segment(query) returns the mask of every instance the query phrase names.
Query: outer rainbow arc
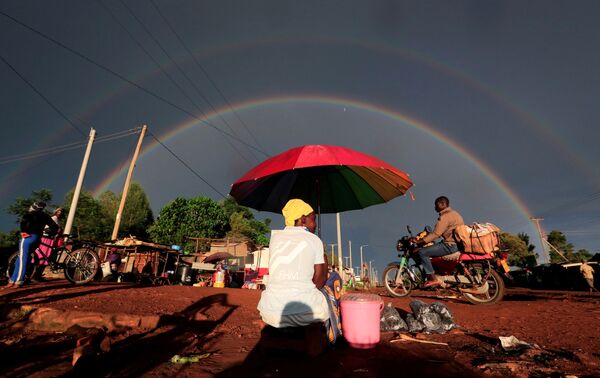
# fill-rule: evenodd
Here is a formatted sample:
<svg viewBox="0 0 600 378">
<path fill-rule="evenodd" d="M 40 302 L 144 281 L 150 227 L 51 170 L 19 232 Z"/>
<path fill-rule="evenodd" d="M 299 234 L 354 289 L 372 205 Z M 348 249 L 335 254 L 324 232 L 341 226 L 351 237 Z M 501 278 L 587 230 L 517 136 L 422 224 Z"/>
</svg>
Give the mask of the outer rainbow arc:
<svg viewBox="0 0 600 378">
<path fill-rule="evenodd" d="M 498 104 L 537 131 L 563 152 L 563 156 L 568 157 L 572 164 L 581 170 L 595 184 L 600 183 L 600 178 L 593 174 L 588 162 L 565 145 L 556 134 L 530 114 L 524 111 L 503 95 L 460 71 L 423 54 L 415 51 L 400 48 L 383 43 L 347 39 L 327 36 L 301 37 L 292 37 L 281 36 L 277 37 L 267 38 L 256 41 L 247 41 L 228 44 L 224 43 L 212 48 L 202 50 L 198 55 L 204 58 L 242 49 L 279 44 L 302 43 L 313 43 L 318 42 L 336 45 L 348 45 L 393 55 L 421 64 L 456 80 L 464 85 L 484 94 Z M 102 106 L 131 89 L 128 85 L 124 84 L 110 95 L 106 96 L 89 107 L 83 114 L 83 118 L 90 116 L 99 110 Z M 136 81 L 144 81 L 161 73 L 161 70 L 153 68 L 138 77 Z M 27 169 L 30 163 L 26 162 L 19 166 L 6 176 L 5 182 L 18 175 L 20 171 Z M 2 185 L 0 189 L 0 195 L 8 189 L 8 185 Z M 42 146 L 50 143 L 51 137 L 38 144 Z M 60 132 L 64 133 L 69 126 L 65 124 Z M 203 118 L 213 118 L 213 112 Z M 217 110 L 217 114 L 224 114 L 221 110 Z M 191 60 L 187 58 L 182 60 L 183 62 Z"/>
</svg>

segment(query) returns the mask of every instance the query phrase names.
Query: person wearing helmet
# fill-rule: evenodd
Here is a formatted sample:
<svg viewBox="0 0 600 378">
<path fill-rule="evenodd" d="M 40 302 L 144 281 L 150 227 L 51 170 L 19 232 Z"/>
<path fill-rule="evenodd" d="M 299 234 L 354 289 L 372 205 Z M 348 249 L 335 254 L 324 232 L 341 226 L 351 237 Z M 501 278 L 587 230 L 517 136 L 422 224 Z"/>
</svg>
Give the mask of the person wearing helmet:
<svg viewBox="0 0 600 378">
<path fill-rule="evenodd" d="M 28 263 L 30 255 L 39 245 L 40 239 L 46 225 L 52 234 L 58 232 L 58 226 L 54 221 L 44 210 L 47 205 L 43 202 L 36 202 L 31 205 L 28 212 L 21 218 L 20 226 L 21 238 L 19 244 L 19 254 L 15 264 L 15 268 L 11 275 L 9 283 L 6 288 L 16 288 L 21 287 L 24 283 Z"/>
</svg>

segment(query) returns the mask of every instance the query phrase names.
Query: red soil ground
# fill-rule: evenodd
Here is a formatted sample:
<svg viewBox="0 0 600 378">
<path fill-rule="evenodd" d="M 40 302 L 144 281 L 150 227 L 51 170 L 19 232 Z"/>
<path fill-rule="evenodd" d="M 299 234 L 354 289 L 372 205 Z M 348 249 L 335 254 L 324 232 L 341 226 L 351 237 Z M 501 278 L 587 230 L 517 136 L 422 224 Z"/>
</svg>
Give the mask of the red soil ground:
<svg viewBox="0 0 600 378">
<path fill-rule="evenodd" d="M 404 341 L 391 343 L 398 335 L 391 332 L 382 333 L 382 341 L 375 349 L 355 350 L 343 342 L 312 359 L 290 352 L 265 352 L 260 349 L 262 323 L 255 308 L 261 292 L 253 290 L 201 288 L 182 286 L 143 287 L 120 284 L 94 284 L 76 288 L 63 281 L 54 281 L 14 290 L 1 291 L 2 315 L 0 326 L 0 376 L 50 376 L 85 373 L 97 376 L 229 376 L 240 377 L 263 376 L 370 377 L 413 374 L 438 377 L 463 376 L 504 376 L 508 375 L 537 377 L 573 375 L 581 376 L 600 376 L 600 296 L 574 292 L 557 292 L 509 289 L 503 302 L 495 305 L 475 306 L 458 299 L 438 298 L 431 292 L 418 292 L 410 298 L 398 299 L 382 296 L 385 302 L 391 302 L 401 312 L 408 312 L 410 300 L 419 299 L 428 303 L 440 301 L 448 306 L 460 328 L 447 334 L 415 335 L 420 339 L 447 343 L 447 346 Z M 81 336 L 81 331 L 56 332 L 33 330 L 28 312 L 18 310 L 24 305 L 70 311 L 152 317 L 159 321 L 152 328 L 113 329 L 109 334 L 112 343 L 110 351 L 99 355 L 77 370 L 71 368 L 71 359 L 76 339 Z M 498 336 L 511 336 L 539 346 L 522 353 L 505 353 L 499 345 Z M 208 357 L 191 364 L 171 364 L 172 355 L 211 353 Z"/>
</svg>

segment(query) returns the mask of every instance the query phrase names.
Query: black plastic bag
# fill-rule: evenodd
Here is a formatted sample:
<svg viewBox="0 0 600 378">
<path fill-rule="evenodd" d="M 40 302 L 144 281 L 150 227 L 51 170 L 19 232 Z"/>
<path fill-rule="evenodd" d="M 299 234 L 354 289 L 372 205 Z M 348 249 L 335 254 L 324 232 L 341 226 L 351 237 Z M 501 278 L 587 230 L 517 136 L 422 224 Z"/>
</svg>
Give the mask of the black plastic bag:
<svg viewBox="0 0 600 378">
<path fill-rule="evenodd" d="M 407 314 L 406 318 L 406 322 L 408 327 L 408 331 L 412 333 L 415 333 L 420 332 L 423 330 L 424 326 L 420 321 L 416 320 L 413 314 Z"/>
<path fill-rule="evenodd" d="M 456 327 L 451 314 L 447 307 L 443 304 L 438 302 L 428 305 L 421 301 L 415 300 L 410 303 L 411 310 L 413 311 L 414 317 L 410 313 L 407 317 L 408 328 L 410 332 L 419 332 L 421 331 L 431 333 L 431 332 L 444 333 Z M 411 318 L 409 321 L 409 315 Z"/>
<path fill-rule="evenodd" d="M 401 317 L 397 310 L 393 307 L 390 301 L 384 308 L 381 314 L 380 323 L 380 328 L 382 332 L 389 331 L 405 331 L 409 329 L 406 323 Z"/>
</svg>

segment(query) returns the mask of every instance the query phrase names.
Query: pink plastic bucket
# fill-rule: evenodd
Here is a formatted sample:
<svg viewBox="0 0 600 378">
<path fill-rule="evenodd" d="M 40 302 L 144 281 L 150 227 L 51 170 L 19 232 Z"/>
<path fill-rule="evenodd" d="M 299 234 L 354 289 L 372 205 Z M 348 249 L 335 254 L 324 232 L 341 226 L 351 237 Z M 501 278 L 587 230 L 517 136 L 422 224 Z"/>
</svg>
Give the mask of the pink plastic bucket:
<svg viewBox="0 0 600 378">
<path fill-rule="evenodd" d="M 380 314 L 384 304 L 379 295 L 369 294 L 347 294 L 341 298 L 341 309 L 342 327 L 343 335 L 350 345 L 355 348 L 364 349 L 373 348 L 380 340 Z"/>
</svg>

